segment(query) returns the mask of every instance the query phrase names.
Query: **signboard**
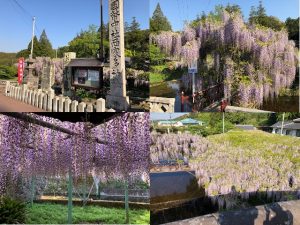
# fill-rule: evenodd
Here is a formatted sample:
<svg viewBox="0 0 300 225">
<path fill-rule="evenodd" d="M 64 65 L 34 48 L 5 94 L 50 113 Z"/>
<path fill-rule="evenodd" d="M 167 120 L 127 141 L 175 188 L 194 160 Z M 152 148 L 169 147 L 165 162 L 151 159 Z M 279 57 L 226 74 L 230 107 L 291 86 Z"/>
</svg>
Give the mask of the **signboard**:
<svg viewBox="0 0 300 225">
<path fill-rule="evenodd" d="M 24 62 L 25 62 L 24 58 L 19 58 L 18 63 L 18 81 L 19 85 L 21 85 L 23 80 L 24 70 Z"/>
<path fill-rule="evenodd" d="M 100 87 L 99 83 L 100 73 L 99 75 L 99 70 L 94 69 L 76 68 L 75 71 L 73 80 L 73 84 L 77 86 L 81 86 L 91 88 L 98 88 Z"/>
<path fill-rule="evenodd" d="M 188 68 L 188 72 L 189 74 L 193 74 L 198 72 L 197 61 L 195 61 L 189 65 Z"/>
</svg>

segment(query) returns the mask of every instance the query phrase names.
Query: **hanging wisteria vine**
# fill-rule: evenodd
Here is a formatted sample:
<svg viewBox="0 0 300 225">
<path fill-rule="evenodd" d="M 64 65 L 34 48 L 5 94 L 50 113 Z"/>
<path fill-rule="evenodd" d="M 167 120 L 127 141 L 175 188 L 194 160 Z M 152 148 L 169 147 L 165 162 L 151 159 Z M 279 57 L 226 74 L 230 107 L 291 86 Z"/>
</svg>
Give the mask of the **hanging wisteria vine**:
<svg viewBox="0 0 300 225">
<path fill-rule="evenodd" d="M 264 99 L 272 98 L 279 95 L 281 89 L 290 87 L 295 79 L 298 56 L 294 41 L 289 41 L 288 34 L 286 30 L 277 31 L 267 28 L 245 23 L 240 14 L 236 13 L 230 14 L 224 10 L 219 20 L 208 18 L 200 22 L 195 26 L 187 25 L 182 33 L 166 32 L 165 31 L 159 34 L 152 34 L 150 39 L 152 43 L 157 45 L 165 53 L 175 59 L 181 59 L 186 66 L 197 60 L 200 67 L 200 75 L 196 80 L 196 92 L 201 91 L 204 83 L 203 79 L 219 82 L 220 76 L 224 83 L 224 95 L 227 99 L 234 95 L 236 101 L 240 106 L 253 107 L 258 107 L 263 104 Z M 213 60 L 213 64 L 207 76 L 214 76 L 213 79 L 211 77 L 203 78 L 203 74 L 208 64 L 207 56 L 212 54 Z M 186 89 L 191 89 L 191 82 L 189 76 L 183 76 L 183 83 Z M 205 82 L 210 85 L 212 82 Z"/>
</svg>

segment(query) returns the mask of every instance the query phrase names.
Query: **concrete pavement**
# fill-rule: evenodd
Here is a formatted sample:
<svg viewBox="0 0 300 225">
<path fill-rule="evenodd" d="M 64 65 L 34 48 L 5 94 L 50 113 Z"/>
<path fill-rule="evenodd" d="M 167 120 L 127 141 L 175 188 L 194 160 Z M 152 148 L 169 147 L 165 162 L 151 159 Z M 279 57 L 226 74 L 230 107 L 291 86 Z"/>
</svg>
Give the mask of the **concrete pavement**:
<svg viewBox="0 0 300 225">
<path fill-rule="evenodd" d="M 12 98 L 4 96 L 3 94 L 0 94 L 0 112 L 45 112 L 43 110 L 32 106 L 16 100 Z"/>
</svg>

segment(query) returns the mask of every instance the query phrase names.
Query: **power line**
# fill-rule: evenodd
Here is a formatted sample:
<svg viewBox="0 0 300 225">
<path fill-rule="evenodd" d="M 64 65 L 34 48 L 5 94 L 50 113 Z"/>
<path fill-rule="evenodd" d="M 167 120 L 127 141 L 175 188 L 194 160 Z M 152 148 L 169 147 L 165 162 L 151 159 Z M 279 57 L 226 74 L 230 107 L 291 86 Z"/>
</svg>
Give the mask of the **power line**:
<svg viewBox="0 0 300 225">
<path fill-rule="evenodd" d="M 14 1 L 16 5 L 26 14 L 31 18 L 33 18 L 33 15 L 30 14 L 17 0 L 13 0 L 13 3 Z"/>
<path fill-rule="evenodd" d="M 15 5 L 11 0 L 8 0 L 11 5 L 16 12 L 23 18 L 24 18 L 23 20 L 21 21 L 25 21 L 29 26 L 30 24 L 28 18 L 25 18 L 24 17 L 24 15 L 20 10 L 20 8 Z"/>
<path fill-rule="evenodd" d="M 26 19 L 29 19 L 31 22 L 34 16 L 21 5 L 18 1 L 19 0 L 9 0 L 15 9 L 17 8 L 14 6 L 17 6 L 19 10 L 20 9 L 24 15 L 23 15 L 19 14 L 23 17 L 25 15 L 29 17 Z M 35 27 L 36 33 L 38 36 L 41 35 L 41 32 L 38 26 L 36 24 Z M 29 21 L 27 20 L 24 20 L 28 23 L 26 24 L 29 24 Z M 13 4 L 14 3 L 16 4 Z"/>
</svg>

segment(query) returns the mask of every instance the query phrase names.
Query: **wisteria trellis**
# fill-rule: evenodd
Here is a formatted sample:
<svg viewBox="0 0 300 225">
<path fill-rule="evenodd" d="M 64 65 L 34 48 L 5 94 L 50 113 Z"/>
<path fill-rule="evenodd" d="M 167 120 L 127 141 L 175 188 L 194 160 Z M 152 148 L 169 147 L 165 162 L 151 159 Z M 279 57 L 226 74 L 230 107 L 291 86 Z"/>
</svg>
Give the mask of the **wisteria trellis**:
<svg viewBox="0 0 300 225">
<path fill-rule="evenodd" d="M 201 62 L 206 59 L 207 54 L 211 54 L 214 59 L 213 68 L 216 82 L 221 76 L 224 82 L 224 92 L 225 98 L 237 93 L 237 103 L 242 106 L 254 107 L 258 107 L 262 104 L 264 99 L 271 98 L 278 95 L 281 88 L 290 87 L 295 79 L 298 56 L 297 49 L 294 42 L 288 40 L 288 34 L 286 30 L 278 31 L 250 24 L 246 24 L 243 20 L 241 15 L 236 13 L 229 14 L 227 11 L 223 11 L 220 21 L 208 18 L 204 21 L 200 22 L 196 27 L 187 26 L 182 33 L 166 32 L 151 35 L 150 41 L 160 47 L 163 52 L 175 59 L 181 59 L 187 65 L 195 61 Z M 201 75 L 196 78 L 196 91 L 202 91 L 205 78 Z M 190 88 L 191 76 L 183 76 L 183 82 L 186 88 Z M 207 64 L 201 64 L 204 68 Z"/>
<path fill-rule="evenodd" d="M 72 131 L 79 135 L 70 135 L 36 125 L 31 124 L 30 121 L 26 122 L 8 116 L 0 115 L 0 194 L 4 192 L 8 182 L 15 182 L 18 176 L 30 177 L 35 175 L 40 176 L 45 176 L 66 175 L 71 167 L 74 179 L 89 174 L 93 175 L 108 176 L 112 176 L 118 178 L 128 179 L 137 175 L 148 174 L 149 164 L 149 154 L 150 134 L 148 113 L 125 113 L 97 127 L 93 127 L 87 123 L 76 123 L 62 122 L 58 120 L 34 114 L 30 115 L 37 119 L 49 122 Z M 99 144 L 96 139 L 106 140 L 107 144 Z"/>
</svg>

